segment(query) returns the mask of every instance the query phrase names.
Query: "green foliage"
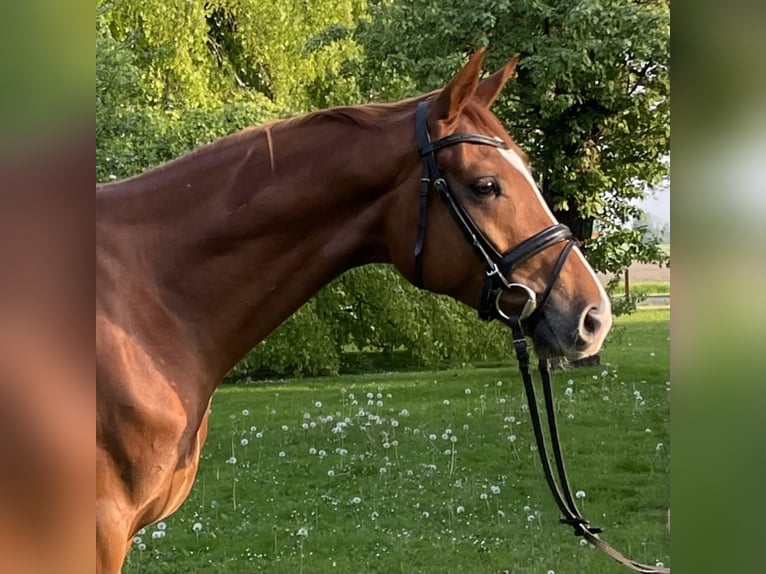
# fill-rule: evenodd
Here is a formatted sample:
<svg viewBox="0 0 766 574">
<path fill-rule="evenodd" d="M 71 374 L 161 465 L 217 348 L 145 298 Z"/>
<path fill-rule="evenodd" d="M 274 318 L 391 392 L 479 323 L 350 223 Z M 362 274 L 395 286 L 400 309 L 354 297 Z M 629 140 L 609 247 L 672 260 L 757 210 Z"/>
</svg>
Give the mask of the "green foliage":
<svg viewBox="0 0 766 574">
<path fill-rule="evenodd" d="M 281 108 L 302 111 L 337 103 L 356 94 L 353 78 L 339 75 L 341 66 L 348 60 L 359 56 L 359 47 L 343 30 L 352 25 L 364 6 L 363 0 L 328 0 L 311 3 L 310 10 L 304 0 L 281 0 L 277 2 L 264 2 L 257 0 L 217 0 L 205 2 L 167 2 L 163 0 L 134 0 L 113 3 L 102 0 L 100 6 L 102 21 L 117 41 L 130 46 L 142 74 L 147 102 L 165 107 L 210 107 L 233 101 L 250 101 L 262 96 Z M 335 77 L 341 85 L 332 85 Z"/>
<path fill-rule="evenodd" d="M 443 296 L 437 296 L 411 287 L 392 267 L 379 265 L 349 271 L 330 284 L 256 348 L 233 370 L 231 377 L 274 375 L 329 374 L 337 373 L 345 354 L 355 354 L 360 351 L 373 351 L 390 356 L 394 353 L 404 353 L 407 363 L 427 367 L 459 366 L 506 356 L 510 343 L 509 330 L 498 325 L 488 326 L 477 319 L 475 311 Z"/>
<path fill-rule="evenodd" d="M 334 336 L 337 330 L 332 317 L 328 317 L 322 312 L 319 298 L 315 298 L 310 301 L 244 358 L 235 368 L 232 375 L 236 377 L 243 374 L 264 373 L 292 376 L 337 374 L 340 364 L 340 348 Z"/>
<path fill-rule="evenodd" d="M 624 228 L 641 214 L 634 201 L 643 196 L 645 188 L 656 184 L 667 174 L 669 147 L 669 2 L 659 0 L 639 3 L 620 0 L 553 0 L 545 3 L 534 0 L 398 0 L 373 2 L 370 8 L 371 18 L 360 24 L 356 34 L 367 55 L 360 82 L 365 91 L 380 97 L 401 97 L 442 86 L 464 58 L 464 52 L 489 44 L 488 67 L 497 69 L 515 52 L 522 53 L 516 81 L 510 83 L 493 109 L 529 154 L 546 198 L 565 223 L 576 224 L 580 217 L 598 217 L 601 225 L 601 240 L 589 249 L 589 259 L 599 271 L 619 273 L 633 261 L 666 261 L 655 241 L 643 241 L 641 235 Z"/>
</svg>

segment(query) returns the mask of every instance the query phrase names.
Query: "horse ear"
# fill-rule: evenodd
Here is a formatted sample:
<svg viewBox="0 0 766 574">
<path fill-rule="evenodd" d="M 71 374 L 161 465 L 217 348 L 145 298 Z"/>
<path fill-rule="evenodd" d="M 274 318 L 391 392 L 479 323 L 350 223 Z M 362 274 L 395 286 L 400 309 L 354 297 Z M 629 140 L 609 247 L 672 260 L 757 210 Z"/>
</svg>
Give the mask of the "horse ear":
<svg viewBox="0 0 766 574">
<path fill-rule="evenodd" d="M 482 106 L 489 109 L 502 90 L 508 79 L 514 76 L 516 68 L 520 56 L 517 52 L 513 57 L 506 65 L 490 76 L 481 81 L 478 85 L 475 93 L 476 97 Z"/>
<path fill-rule="evenodd" d="M 429 107 L 428 119 L 430 124 L 440 123 L 446 127 L 456 120 L 466 103 L 473 95 L 477 87 L 482 63 L 486 49 L 482 47 L 472 54 L 466 64 L 451 80 Z"/>
</svg>

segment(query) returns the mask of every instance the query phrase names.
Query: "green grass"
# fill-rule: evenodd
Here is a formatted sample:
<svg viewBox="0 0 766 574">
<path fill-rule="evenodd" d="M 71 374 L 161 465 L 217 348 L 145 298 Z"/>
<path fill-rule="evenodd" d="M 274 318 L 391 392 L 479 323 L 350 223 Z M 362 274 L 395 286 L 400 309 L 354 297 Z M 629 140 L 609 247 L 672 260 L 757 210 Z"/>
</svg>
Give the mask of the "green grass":
<svg viewBox="0 0 766 574">
<path fill-rule="evenodd" d="M 619 565 L 573 536 L 570 529 L 558 524 L 558 513 L 542 477 L 515 360 L 504 367 L 454 371 L 364 375 L 223 387 L 215 396 L 208 439 L 196 485 L 183 507 L 165 522 L 164 537 L 155 538 L 158 526 L 148 527 L 130 555 L 125 573 L 200 572 L 348 573 L 353 572 L 582 572 L 597 573 L 622 571 Z M 606 528 L 604 538 L 638 561 L 669 564 L 669 537 L 665 526 L 669 497 L 669 310 L 644 310 L 618 319 L 602 355 L 602 366 L 556 373 L 555 381 L 560 430 L 573 489 L 586 491 L 581 510 L 597 525 Z M 338 433 L 332 430 L 347 417 L 348 425 Z"/>
<path fill-rule="evenodd" d="M 630 287 L 632 296 L 656 295 L 666 295 L 670 294 L 670 281 L 649 281 L 647 282 L 631 282 Z M 623 295 L 625 290 L 624 285 L 624 281 L 620 280 L 615 285 L 610 287 L 610 293 L 618 296 Z"/>
</svg>

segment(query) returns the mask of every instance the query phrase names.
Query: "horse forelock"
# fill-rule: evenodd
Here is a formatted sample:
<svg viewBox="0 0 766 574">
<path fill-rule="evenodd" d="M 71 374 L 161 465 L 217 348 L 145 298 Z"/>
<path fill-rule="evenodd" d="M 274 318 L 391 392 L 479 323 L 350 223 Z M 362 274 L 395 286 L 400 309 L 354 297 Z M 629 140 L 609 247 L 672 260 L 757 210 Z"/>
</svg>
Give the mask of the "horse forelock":
<svg viewBox="0 0 766 574">
<path fill-rule="evenodd" d="M 529 168 L 529 160 L 528 156 L 524 150 L 518 146 L 496 115 L 487 110 L 482 106 L 474 102 L 469 101 L 461 113 L 473 123 L 478 133 L 502 138 L 506 145 L 518 155 L 520 156 L 526 166 Z"/>
</svg>

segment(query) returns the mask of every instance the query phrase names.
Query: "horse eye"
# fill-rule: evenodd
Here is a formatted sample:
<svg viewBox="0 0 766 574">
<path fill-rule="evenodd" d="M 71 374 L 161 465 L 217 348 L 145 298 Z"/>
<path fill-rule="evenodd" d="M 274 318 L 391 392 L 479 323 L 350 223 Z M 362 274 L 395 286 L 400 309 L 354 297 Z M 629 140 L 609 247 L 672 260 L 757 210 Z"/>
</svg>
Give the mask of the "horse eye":
<svg viewBox="0 0 766 574">
<path fill-rule="evenodd" d="M 498 195 L 500 188 L 494 177 L 486 177 L 478 180 L 470 186 L 473 192 L 477 195 L 481 196 Z"/>
</svg>

